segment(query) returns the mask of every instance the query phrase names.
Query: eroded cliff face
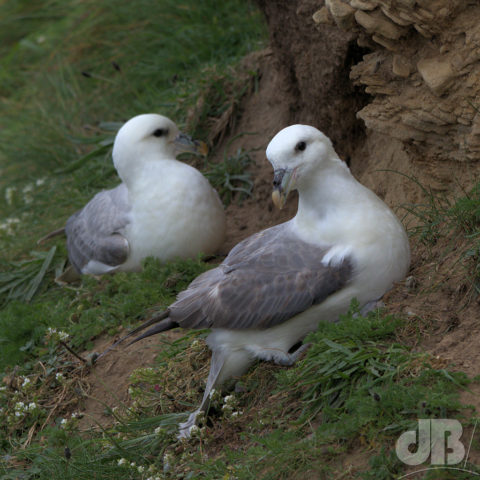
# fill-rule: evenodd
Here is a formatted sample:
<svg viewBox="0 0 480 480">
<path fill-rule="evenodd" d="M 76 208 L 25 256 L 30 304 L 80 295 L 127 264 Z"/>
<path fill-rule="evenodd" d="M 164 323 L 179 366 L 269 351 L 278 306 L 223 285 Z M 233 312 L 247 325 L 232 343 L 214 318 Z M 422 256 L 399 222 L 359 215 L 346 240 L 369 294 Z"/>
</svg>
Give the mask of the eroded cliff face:
<svg viewBox="0 0 480 480">
<path fill-rule="evenodd" d="M 312 124 L 324 131 L 332 140 L 338 152 L 347 160 L 353 155 L 353 149 L 359 139 L 364 137 L 364 123 L 356 117 L 356 113 L 367 104 L 368 99 L 362 88 L 353 84 L 349 78 L 351 66 L 357 63 L 362 57 L 366 50 L 358 46 L 355 32 L 347 32 L 339 29 L 334 25 L 326 25 L 321 29 L 317 28 L 312 16 L 319 8 L 319 0 L 256 0 L 264 13 L 269 27 L 271 47 L 275 58 L 278 73 L 283 79 L 286 89 L 279 93 L 277 101 L 288 105 L 290 113 L 289 119 L 281 128 L 288 124 L 297 123 Z"/>
<path fill-rule="evenodd" d="M 355 85 L 362 85 L 373 98 L 368 104 L 357 113 L 369 129 L 416 146 L 421 154 L 438 159 L 479 161 L 480 155 L 480 6 L 479 1 L 449 0 L 326 0 L 325 5 L 314 14 L 313 18 L 320 30 L 333 25 L 356 37 L 358 44 L 372 51 L 350 70 L 350 78 Z"/>
<path fill-rule="evenodd" d="M 420 201 L 423 193 L 406 178 L 385 171 L 392 170 L 414 177 L 427 187 L 437 191 L 453 192 L 461 187 L 468 189 L 475 181 L 480 150 L 480 1 L 448 0 L 256 0 L 266 17 L 270 33 L 270 42 L 280 73 L 284 76 L 288 94 L 277 100 L 289 104 L 290 112 L 289 123 L 299 122 L 313 124 L 325 132 L 333 141 L 338 152 L 350 165 L 356 177 L 392 205 Z"/>
</svg>

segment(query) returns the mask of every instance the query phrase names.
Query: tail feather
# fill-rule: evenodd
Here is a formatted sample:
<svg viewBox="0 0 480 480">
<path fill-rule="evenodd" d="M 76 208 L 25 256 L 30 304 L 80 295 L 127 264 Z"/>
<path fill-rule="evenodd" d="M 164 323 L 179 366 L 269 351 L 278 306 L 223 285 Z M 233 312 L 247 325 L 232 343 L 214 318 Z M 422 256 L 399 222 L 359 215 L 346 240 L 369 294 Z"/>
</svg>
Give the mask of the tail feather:
<svg viewBox="0 0 480 480">
<path fill-rule="evenodd" d="M 177 327 L 179 325 L 169 318 L 169 311 L 168 309 L 153 316 L 148 320 L 132 330 L 96 357 L 95 361 L 99 361 L 98 360 L 127 339 L 135 335 L 151 325 L 158 324 L 140 336 L 131 341 L 127 346 L 128 346 L 146 337 Z"/>
<path fill-rule="evenodd" d="M 169 318 L 166 318 L 158 323 L 158 324 L 151 328 L 141 335 L 129 342 L 127 346 L 129 346 L 143 339 L 168 330 L 175 328 L 180 325 Z"/>
</svg>

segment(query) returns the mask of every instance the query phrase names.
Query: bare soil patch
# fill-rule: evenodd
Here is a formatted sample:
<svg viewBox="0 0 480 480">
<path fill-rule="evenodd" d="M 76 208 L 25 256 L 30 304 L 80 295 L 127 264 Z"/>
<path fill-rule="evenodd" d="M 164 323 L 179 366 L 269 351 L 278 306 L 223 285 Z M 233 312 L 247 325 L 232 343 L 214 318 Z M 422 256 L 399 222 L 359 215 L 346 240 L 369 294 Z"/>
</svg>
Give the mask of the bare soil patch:
<svg viewBox="0 0 480 480">
<path fill-rule="evenodd" d="M 96 428 L 100 425 L 104 427 L 109 425 L 114 421 L 108 410 L 121 405 L 128 405 L 130 401 L 128 390 L 130 383 L 129 379 L 132 372 L 138 368 L 151 366 L 159 350 L 158 338 L 150 337 L 143 341 L 134 344 L 129 347 L 120 346 L 110 352 L 91 368 L 89 373 L 85 375 L 84 380 L 89 385 L 88 394 L 77 407 L 83 414 L 79 425 L 81 429 Z M 101 337 L 96 340 L 92 352 L 103 352 L 126 332 L 122 330 L 116 338 Z M 172 341 L 181 335 L 174 331 L 163 333 L 165 340 Z M 84 352 L 82 356 L 87 357 L 90 352 Z"/>
</svg>

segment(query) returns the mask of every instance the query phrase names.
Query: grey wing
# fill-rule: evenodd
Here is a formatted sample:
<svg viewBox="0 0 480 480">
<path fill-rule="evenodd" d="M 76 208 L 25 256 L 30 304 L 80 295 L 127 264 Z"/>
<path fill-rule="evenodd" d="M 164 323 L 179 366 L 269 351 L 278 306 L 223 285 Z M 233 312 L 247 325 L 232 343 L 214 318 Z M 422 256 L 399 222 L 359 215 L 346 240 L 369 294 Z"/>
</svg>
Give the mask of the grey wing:
<svg viewBox="0 0 480 480">
<path fill-rule="evenodd" d="M 234 253 L 233 260 L 230 254 L 224 263 L 218 267 L 203 274 L 194 281 L 187 290 L 180 294 L 177 301 L 170 306 L 170 318 L 182 327 L 190 328 L 266 329 L 282 323 L 292 317 L 321 302 L 347 284 L 351 276 L 353 268 L 351 259 L 347 258 L 341 263 L 334 266 L 322 264 L 322 260 L 329 247 L 322 248 L 291 238 L 282 231 L 268 232 L 263 235 L 250 237 L 245 244 L 245 255 L 238 249 Z"/>
<path fill-rule="evenodd" d="M 271 245 L 276 243 L 277 239 L 288 235 L 287 230 L 287 224 L 284 223 L 261 231 L 246 238 L 233 247 L 223 262 L 224 265 L 234 265 L 243 262 L 252 255 L 256 257 L 262 254 L 260 253 L 271 246 Z"/>
<path fill-rule="evenodd" d="M 125 184 L 121 184 L 113 189 L 100 192 L 81 210 L 72 215 L 67 221 L 65 229 L 67 237 L 67 246 L 70 263 L 81 273 L 105 273 L 126 261 L 129 251 L 128 242 L 121 232 L 129 222 L 129 212 L 131 208 L 128 199 L 128 191 Z"/>
</svg>

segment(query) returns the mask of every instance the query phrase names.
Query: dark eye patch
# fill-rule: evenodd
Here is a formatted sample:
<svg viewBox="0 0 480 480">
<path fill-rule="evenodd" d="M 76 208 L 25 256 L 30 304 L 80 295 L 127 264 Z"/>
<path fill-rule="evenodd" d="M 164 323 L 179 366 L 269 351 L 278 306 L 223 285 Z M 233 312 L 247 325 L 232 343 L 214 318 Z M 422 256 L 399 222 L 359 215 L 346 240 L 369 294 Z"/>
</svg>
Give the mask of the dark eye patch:
<svg viewBox="0 0 480 480">
<path fill-rule="evenodd" d="M 296 144 L 295 149 L 297 151 L 304 151 L 306 148 L 306 142 L 302 141 L 301 141 Z"/>
<path fill-rule="evenodd" d="M 158 137 L 167 136 L 168 134 L 168 129 L 157 128 L 153 133 L 153 136 Z"/>
</svg>

